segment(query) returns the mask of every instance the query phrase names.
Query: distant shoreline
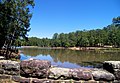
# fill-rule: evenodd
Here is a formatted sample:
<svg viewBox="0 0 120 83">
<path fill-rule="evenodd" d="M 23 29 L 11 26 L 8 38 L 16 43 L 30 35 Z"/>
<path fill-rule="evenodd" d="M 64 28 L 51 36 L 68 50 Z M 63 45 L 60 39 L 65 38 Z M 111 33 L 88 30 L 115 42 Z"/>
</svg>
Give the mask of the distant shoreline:
<svg viewBox="0 0 120 83">
<path fill-rule="evenodd" d="M 114 50 L 120 50 L 120 48 L 106 47 L 66 47 L 68 48 L 64 47 L 46 47 L 32 46 L 21 46 L 21 48 L 38 48 L 51 49 L 64 49 L 77 50 L 101 50 L 114 49 L 112 50 L 116 49 Z"/>
</svg>

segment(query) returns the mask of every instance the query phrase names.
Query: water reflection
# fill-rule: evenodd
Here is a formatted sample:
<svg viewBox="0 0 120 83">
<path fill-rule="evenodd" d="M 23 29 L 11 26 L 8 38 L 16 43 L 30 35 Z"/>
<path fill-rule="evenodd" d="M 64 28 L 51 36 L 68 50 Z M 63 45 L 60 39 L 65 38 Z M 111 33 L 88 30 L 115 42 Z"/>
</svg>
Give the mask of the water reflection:
<svg viewBox="0 0 120 83">
<path fill-rule="evenodd" d="M 99 67 L 101 65 L 97 65 L 102 63 L 101 62 L 109 60 L 120 60 L 120 52 L 111 52 L 113 53 L 107 52 L 103 52 L 87 51 L 83 51 L 67 50 L 54 50 L 48 49 L 32 48 L 23 48 L 20 50 L 24 52 L 23 53 L 21 56 L 21 60 L 23 60 L 31 58 L 31 57 L 37 59 L 43 60 L 47 60 L 52 61 L 50 62 L 54 65 L 65 67 L 76 68 L 83 66 L 89 67 L 93 67 L 95 66 Z"/>
</svg>

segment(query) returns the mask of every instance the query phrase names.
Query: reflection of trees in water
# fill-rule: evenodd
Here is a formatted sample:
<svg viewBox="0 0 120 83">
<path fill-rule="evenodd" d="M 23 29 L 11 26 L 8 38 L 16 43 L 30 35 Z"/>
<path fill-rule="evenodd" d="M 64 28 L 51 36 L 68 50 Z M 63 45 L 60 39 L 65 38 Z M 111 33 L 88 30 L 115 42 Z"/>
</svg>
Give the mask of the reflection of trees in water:
<svg viewBox="0 0 120 83">
<path fill-rule="evenodd" d="M 47 56 L 49 52 L 48 53 L 49 50 L 48 49 L 44 49 L 34 48 L 21 48 L 23 49 L 19 49 L 26 55 L 35 56 L 40 55 L 44 55 L 45 56 L 46 55 Z"/>
<path fill-rule="evenodd" d="M 24 49 L 23 50 L 25 55 L 35 56 L 40 55 L 40 54 L 45 56 L 49 55 L 53 58 L 54 62 L 59 62 L 57 61 L 63 62 L 67 62 L 67 61 L 72 63 L 76 63 L 79 64 L 83 62 L 92 62 L 96 61 L 101 62 L 109 60 L 120 60 L 120 53 L 114 52 L 116 53 L 105 53 L 101 52 L 89 51 L 83 51 L 69 50 L 62 50 L 64 49 L 58 50 L 45 49 L 33 48 L 26 48 Z"/>
<path fill-rule="evenodd" d="M 85 61 L 87 62 L 76 63 L 81 66 L 88 67 L 88 66 L 91 67 L 99 68 L 103 68 L 103 63 L 99 61 L 90 61 L 92 62 Z"/>
<path fill-rule="evenodd" d="M 60 50 L 62 51 L 58 51 L 58 53 L 56 55 L 52 54 L 50 54 L 52 58 L 53 56 L 55 60 L 57 57 L 59 61 L 63 62 L 68 61 L 74 63 L 87 62 L 85 61 L 90 62 L 97 61 L 102 62 L 106 60 L 120 60 L 120 57 L 118 53 L 113 53 L 115 54 L 109 53 L 98 53 L 91 51 L 79 51 L 65 50 Z"/>
</svg>

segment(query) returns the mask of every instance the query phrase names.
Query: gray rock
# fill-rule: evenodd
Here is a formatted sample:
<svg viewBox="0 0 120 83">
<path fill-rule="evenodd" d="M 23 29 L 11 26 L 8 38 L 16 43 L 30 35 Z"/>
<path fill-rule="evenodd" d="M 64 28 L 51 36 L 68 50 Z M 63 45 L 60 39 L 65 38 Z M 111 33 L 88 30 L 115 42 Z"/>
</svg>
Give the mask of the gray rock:
<svg viewBox="0 0 120 83">
<path fill-rule="evenodd" d="M 90 71 L 90 69 L 86 69 L 81 68 L 77 69 L 70 69 L 70 73 L 73 78 L 73 79 L 84 80 L 88 80 L 92 79 L 91 69 Z"/>
<path fill-rule="evenodd" d="M 71 78 L 77 80 L 75 79 L 80 80 L 88 80 L 92 79 L 92 75 L 89 69 L 81 69 L 83 68 L 76 69 L 62 68 L 57 67 L 53 68 L 50 68 L 49 73 L 49 78 L 58 79 L 66 79 Z"/>
<path fill-rule="evenodd" d="M 0 63 L 0 73 L 3 74 L 15 75 L 19 75 L 20 73 L 20 66 L 19 62 L 8 60 L 1 60 Z"/>
<path fill-rule="evenodd" d="M 15 82 L 20 82 L 20 76 L 12 76 L 11 80 Z"/>
<path fill-rule="evenodd" d="M 2 62 L 2 67 L 6 70 L 11 70 L 9 69 L 13 70 L 17 70 L 16 71 L 18 70 L 19 72 L 20 67 L 19 62 L 13 61 L 7 60 L 9 61 Z"/>
<path fill-rule="evenodd" d="M 69 73 L 71 73 L 69 71 L 71 70 L 68 68 L 62 68 L 56 67 L 54 68 L 50 68 L 49 73 L 49 78 L 56 79 L 60 78 L 63 79 L 70 78 L 71 77 Z"/>
<path fill-rule="evenodd" d="M 120 80 L 120 61 L 105 61 L 103 64 L 103 68 L 108 71 L 114 74 L 117 80 Z"/>
<path fill-rule="evenodd" d="M 32 79 L 32 83 L 53 83 L 51 80 L 47 79 Z"/>
<path fill-rule="evenodd" d="M 0 69 L 0 74 L 4 74 L 4 69 Z"/>
<path fill-rule="evenodd" d="M 115 70 L 114 74 L 117 80 L 120 80 L 120 70 L 118 69 L 119 70 Z"/>
<path fill-rule="evenodd" d="M 0 75 L 0 80 L 3 79 L 10 79 L 11 76 L 7 75 Z"/>
<path fill-rule="evenodd" d="M 102 80 L 111 81 L 115 79 L 114 75 L 113 74 L 108 72 L 108 71 L 100 69 L 94 69 L 93 71 L 92 69 L 92 74 L 94 79 L 97 80 Z"/>
<path fill-rule="evenodd" d="M 5 58 L 6 57 L 0 56 L 0 60 L 4 60 Z"/>
<path fill-rule="evenodd" d="M 47 72 L 51 65 L 50 61 L 42 60 L 27 60 L 25 61 L 21 61 L 20 66 L 20 70 L 21 68 L 20 73 L 21 75 L 27 77 L 27 76 L 34 77 L 38 77 L 36 78 L 43 77 L 41 78 L 46 77 L 47 77 L 48 73 Z"/>
<path fill-rule="evenodd" d="M 30 80 L 30 78 L 25 78 L 21 77 L 19 81 L 19 83 L 31 83 Z"/>
<path fill-rule="evenodd" d="M 108 65 L 113 67 L 113 69 L 120 69 L 120 61 L 106 61 L 105 60 L 104 65 Z"/>
</svg>

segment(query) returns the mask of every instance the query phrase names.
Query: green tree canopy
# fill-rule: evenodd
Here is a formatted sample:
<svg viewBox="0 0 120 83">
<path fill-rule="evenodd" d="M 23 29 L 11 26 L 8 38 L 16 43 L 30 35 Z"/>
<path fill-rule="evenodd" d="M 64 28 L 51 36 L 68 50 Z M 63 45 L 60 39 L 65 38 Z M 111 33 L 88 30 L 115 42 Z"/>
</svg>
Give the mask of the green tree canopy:
<svg viewBox="0 0 120 83">
<path fill-rule="evenodd" d="M 31 29 L 29 28 L 30 24 L 30 20 L 32 16 L 32 12 L 30 11 L 34 6 L 34 0 L 0 0 L 0 47 L 1 49 L 3 45 L 7 45 L 5 46 L 9 47 L 15 43 L 16 39 L 23 38 L 27 39 L 27 32 Z"/>
<path fill-rule="evenodd" d="M 79 47 L 83 47 L 92 46 L 96 47 L 97 46 L 101 46 L 110 45 L 116 47 L 120 47 L 120 18 L 119 16 L 117 17 L 112 19 L 112 24 L 109 25 L 105 27 L 103 27 L 103 29 L 87 30 L 83 30 L 79 31 L 79 30 L 75 32 L 65 33 L 59 33 L 61 34 L 55 33 L 52 38 L 53 39 L 43 38 L 41 39 L 37 38 L 37 42 L 36 41 L 36 39 L 30 38 L 28 39 L 32 42 L 28 42 L 28 45 L 35 45 L 43 47 L 49 47 L 47 46 L 51 47 L 49 46 L 54 47 L 75 47 L 73 46 Z M 34 43 L 35 41 L 36 43 Z"/>
</svg>

